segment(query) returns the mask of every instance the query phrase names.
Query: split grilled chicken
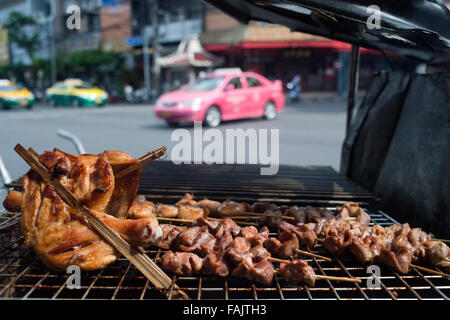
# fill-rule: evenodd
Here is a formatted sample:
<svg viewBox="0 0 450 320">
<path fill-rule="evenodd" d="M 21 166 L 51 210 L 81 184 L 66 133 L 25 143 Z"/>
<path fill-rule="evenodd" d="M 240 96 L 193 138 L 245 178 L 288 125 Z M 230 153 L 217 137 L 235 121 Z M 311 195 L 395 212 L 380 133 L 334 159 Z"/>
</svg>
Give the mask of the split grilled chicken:
<svg viewBox="0 0 450 320">
<path fill-rule="evenodd" d="M 106 151 L 98 155 L 71 155 L 55 149 L 43 153 L 39 158 L 50 172 L 55 177 L 101 220 L 133 245 L 145 247 L 158 242 L 163 234 L 152 211 L 152 207 L 144 201 L 134 202 L 142 170 L 137 170 L 119 179 L 115 179 L 114 173 L 138 161 L 121 151 Z M 115 261 L 119 256 L 118 252 L 98 235 L 96 231 L 91 229 L 80 212 L 68 206 L 56 193 L 52 186 L 44 182 L 38 174 L 31 170 L 23 178 L 23 194 L 11 193 L 5 201 L 5 207 L 10 210 L 20 208 L 22 213 L 22 227 L 26 245 L 33 247 L 39 258 L 49 267 L 55 269 L 65 269 L 70 265 L 77 265 L 86 270 L 90 270 L 102 268 Z"/>
</svg>

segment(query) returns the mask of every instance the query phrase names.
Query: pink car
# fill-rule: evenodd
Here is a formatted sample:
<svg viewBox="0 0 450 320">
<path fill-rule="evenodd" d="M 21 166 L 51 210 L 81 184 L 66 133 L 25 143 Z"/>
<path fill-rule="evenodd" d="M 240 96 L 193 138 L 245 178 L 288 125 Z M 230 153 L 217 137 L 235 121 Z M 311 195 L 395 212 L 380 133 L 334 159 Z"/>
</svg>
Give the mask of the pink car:
<svg viewBox="0 0 450 320">
<path fill-rule="evenodd" d="M 223 121 L 246 118 L 263 117 L 270 120 L 275 118 L 278 112 L 283 110 L 285 102 L 281 81 L 277 80 L 273 82 L 258 74 L 250 72 L 224 74 L 212 73 L 198 79 L 193 83 L 185 86 L 178 90 L 161 95 L 157 101 L 154 110 L 156 116 L 167 121 L 169 125 L 184 122 L 204 121 L 207 126 L 216 127 Z"/>
</svg>

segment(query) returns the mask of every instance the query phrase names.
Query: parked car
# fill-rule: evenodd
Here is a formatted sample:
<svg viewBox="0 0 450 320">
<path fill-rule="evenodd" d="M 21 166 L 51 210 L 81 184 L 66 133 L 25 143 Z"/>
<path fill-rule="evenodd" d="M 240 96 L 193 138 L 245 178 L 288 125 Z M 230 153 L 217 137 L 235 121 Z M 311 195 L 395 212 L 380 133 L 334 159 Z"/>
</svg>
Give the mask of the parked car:
<svg viewBox="0 0 450 320">
<path fill-rule="evenodd" d="M 218 71 L 207 74 L 194 82 L 174 91 L 161 95 L 155 104 L 154 111 L 157 117 L 164 120 L 170 125 L 182 122 L 204 121 L 207 126 L 216 127 L 223 121 L 246 118 L 263 117 L 270 120 L 275 118 L 277 114 L 283 110 L 285 102 L 281 80 L 271 81 L 255 72 L 242 72 L 234 70 L 227 72 Z"/>
<path fill-rule="evenodd" d="M 55 83 L 54 85 L 46 90 L 46 99 L 47 103 L 53 106 L 67 105 L 76 106 L 104 106 L 108 100 L 108 96 L 106 92 L 83 81 L 78 79 L 67 79 L 64 81 Z"/>
<path fill-rule="evenodd" d="M 4 79 L 0 79 L 0 107 L 5 110 L 14 107 L 26 107 L 27 109 L 31 109 L 35 102 L 35 98 L 32 92 L 25 87 L 18 85 L 13 82 L 9 80 Z"/>
</svg>

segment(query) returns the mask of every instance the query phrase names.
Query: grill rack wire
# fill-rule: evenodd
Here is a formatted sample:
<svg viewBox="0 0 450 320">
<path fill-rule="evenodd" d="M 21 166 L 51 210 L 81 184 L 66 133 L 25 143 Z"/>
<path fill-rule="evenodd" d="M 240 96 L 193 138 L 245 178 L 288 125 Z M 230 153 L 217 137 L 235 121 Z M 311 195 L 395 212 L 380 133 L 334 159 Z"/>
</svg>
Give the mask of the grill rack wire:
<svg viewBox="0 0 450 320">
<path fill-rule="evenodd" d="M 450 280 L 438 275 L 427 274 L 414 269 L 406 275 L 402 275 L 381 266 L 381 273 L 378 279 L 381 287 L 373 289 L 368 287 L 368 281 L 373 282 L 373 275 L 367 272 L 366 267 L 351 258 L 335 259 L 331 262 L 298 254 L 298 258 L 304 259 L 314 268 L 316 273 L 331 276 L 355 277 L 362 280 L 361 284 L 318 279 L 313 289 L 297 282 L 286 282 L 279 275 L 275 275 L 273 284 L 269 287 L 240 278 L 219 278 L 200 276 L 180 276 L 172 275 L 172 285 L 170 289 L 169 300 L 172 297 L 175 282 L 191 299 L 246 300 L 314 300 L 318 299 L 335 300 L 355 299 L 359 300 L 434 299 L 447 300 L 450 295 Z M 69 289 L 67 283 L 70 274 L 46 268 L 38 259 L 32 250 L 24 245 L 21 227 L 17 224 L 0 234 L 0 299 L 55 299 L 59 300 L 134 299 L 140 300 L 151 299 L 165 299 L 159 288 L 154 287 L 130 262 L 123 257 L 102 270 L 81 272 L 81 288 Z M 367 211 L 372 218 L 372 222 L 387 226 L 398 222 L 382 211 L 375 213 Z M 16 221 L 20 214 L 4 212 L 0 215 L 0 229 Z M 157 260 L 165 251 L 151 246 L 146 252 L 150 258 Z M 313 249 L 312 252 L 327 255 L 326 251 L 320 246 Z M 271 236 L 277 236 L 280 230 L 271 230 Z M 278 268 L 278 263 L 273 264 Z"/>
</svg>

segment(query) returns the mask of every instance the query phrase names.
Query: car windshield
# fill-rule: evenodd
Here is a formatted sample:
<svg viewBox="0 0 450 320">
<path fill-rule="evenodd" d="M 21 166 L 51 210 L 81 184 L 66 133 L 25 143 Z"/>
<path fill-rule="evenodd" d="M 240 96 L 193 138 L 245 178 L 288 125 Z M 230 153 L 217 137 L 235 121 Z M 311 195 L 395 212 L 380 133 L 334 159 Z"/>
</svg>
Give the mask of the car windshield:
<svg viewBox="0 0 450 320">
<path fill-rule="evenodd" d="M 83 84 L 81 85 L 76 85 L 75 88 L 78 89 L 89 89 L 94 88 L 89 84 Z"/>
<path fill-rule="evenodd" d="M 14 91 L 19 90 L 19 87 L 15 85 L 11 85 L 9 86 L 0 86 L 0 92 Z"/>
<path fill-rule="evenodd" d="M 206 78 L 201 78 L 197 80 L 193 83 L 188 85 L 183 88 L 183 91 L 210 91 L 215 89 L 223 82 L 224 78 L 222 77 L 210 77 Z"/>
</svg>

